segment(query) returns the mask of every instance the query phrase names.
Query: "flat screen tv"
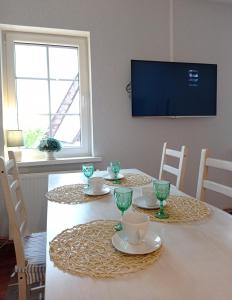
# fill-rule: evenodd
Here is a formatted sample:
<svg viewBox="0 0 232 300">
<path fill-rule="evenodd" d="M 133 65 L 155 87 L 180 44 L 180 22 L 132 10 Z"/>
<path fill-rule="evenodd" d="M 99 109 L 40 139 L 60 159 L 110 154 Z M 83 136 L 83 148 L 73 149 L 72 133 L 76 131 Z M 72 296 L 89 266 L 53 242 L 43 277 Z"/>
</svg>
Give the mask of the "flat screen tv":
<svg viewBox="0 0 232 300">
<path fill-rule="evenodd" d="M 132 100 L 132 116 L 215 116 L 217 105 L 217 64 L 190 63 L 132 60 L 131 63 L 131 78 Z"/>
</svg>

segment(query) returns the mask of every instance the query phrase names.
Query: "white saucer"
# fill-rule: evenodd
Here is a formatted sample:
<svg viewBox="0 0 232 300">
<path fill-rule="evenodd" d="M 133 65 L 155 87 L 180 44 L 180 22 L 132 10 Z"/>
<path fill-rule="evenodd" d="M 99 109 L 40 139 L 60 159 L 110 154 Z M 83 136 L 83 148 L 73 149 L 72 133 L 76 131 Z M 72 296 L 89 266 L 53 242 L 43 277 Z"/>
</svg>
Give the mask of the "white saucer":
<svg viewBox="0 0 232 300">
<path fill-rule="evenodd" d="M 110 174 L 106 174 L 108 175 L 104 176 L 104 179 L 108 180 L 118 180 L 119 178 L 119 180 L 124 178 L 124 175 L 122 174 L 118 174 L 117 179 L 115 179 L 113 176 L 112 178 Z"/>
<path fill-rule="evenodd" d="M 138 244 L 134 245 L 135 244 L 131 244 L 127 241 L 127 237 L 125 236 L 123 231 L 119 231 L 114 234 L 112 238 L 112 243 L 115 248 L 121 252 L 129 254 L 133 254 L 136 255 L 141 254 L 145 254 L 153 252 L 160 248 L 161 244 L 161 238 L 157 235 L 155 233 L 149 232 L 142 242 Z"/>
<path fill-rule="evenodd" d="M 98 191 L 95 191 L 90 188 L 84 189 L 84 194 L 85 194 L 89 196 L 97 196 L 104 195 L 110 193 L 111 189 L 107 187 L 103 187 L 102 190 Z"/>
<path fill-rule="evenodd" d="M 134 199 L 133 200 L 133 204 L 140 208 L 149 209 L 158 209 L 160 208 L 160 204 L 159 200 L 158 200 L 154 198 L 152 199 L 145 195 L 143 196 L 137 197 Z M 166 201 L 165 202 L 164 200 L 163 205 L 166 206 Z"/>
</svg>

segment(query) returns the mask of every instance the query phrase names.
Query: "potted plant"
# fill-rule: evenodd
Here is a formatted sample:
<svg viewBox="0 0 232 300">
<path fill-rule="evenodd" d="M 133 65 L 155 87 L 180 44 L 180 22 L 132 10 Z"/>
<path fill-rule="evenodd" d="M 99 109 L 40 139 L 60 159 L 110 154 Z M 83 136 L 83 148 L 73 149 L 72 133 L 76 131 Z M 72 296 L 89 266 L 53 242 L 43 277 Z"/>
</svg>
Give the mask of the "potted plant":
<svg viewBox="0 0 232 300">
<path fill-rule="evenodd" d="M 54 154 L 54 152 L 57 152 L 61 150 L 62 148 L 61 144 L 57 139 L 50 137 L 45 137 L 47 138 L 43 138 L 40 142 L 38 148 L 40 151 L 47 152 L 47 158 L 50 159 L 55 159 Z"/>
</svg>

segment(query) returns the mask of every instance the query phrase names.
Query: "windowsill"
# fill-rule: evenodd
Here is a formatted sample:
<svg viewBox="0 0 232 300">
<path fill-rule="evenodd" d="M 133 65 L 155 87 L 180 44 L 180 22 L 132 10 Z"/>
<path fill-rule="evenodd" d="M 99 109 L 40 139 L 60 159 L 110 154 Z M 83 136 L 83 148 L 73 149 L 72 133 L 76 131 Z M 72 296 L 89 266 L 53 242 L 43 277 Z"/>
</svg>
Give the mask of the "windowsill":
<svg viewBox="0 0 232 300">
<path fill-rule="evenodd" d="M 44 166 L 62 165 L 69 164 L 74 164 L 90 162 L 101 162 L 103 158 L 99 157 L 70 157 L 68 158 L 57 158 L 53 160 L 48 160 L 44 159 L 38 160 L 33 160 L 28 161 L 24 160 L 22 161 L 18 161 L 17 163 L 19 167 L 25 167 Z"/>
<path fill-rule="evenodd" d="M 41 159 L 27 160 L 20 161 L 16 163 L 18 163 L 19 171 L 21 174 L 42 173 L 55 173 L 72 172 L 81 171 L 81 164 L 83 163 L 87 163 L 91 162 L 96 163 L 95 168 L 99 168 L 98 164 L 102 161 L 102 157 L 72 157 L 68 158 L 57 158 L 53 160 Z"/>
</svg>

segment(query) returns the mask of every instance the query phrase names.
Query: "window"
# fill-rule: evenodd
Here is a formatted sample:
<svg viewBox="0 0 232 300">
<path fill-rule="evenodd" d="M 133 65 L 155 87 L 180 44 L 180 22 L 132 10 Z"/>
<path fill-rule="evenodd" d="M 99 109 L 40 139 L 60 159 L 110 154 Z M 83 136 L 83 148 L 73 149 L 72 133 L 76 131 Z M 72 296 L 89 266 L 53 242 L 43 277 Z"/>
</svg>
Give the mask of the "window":
<svg viewBox="0 0 232 300">
<path fill-rule="evenodd" d="M 38 144 L 42 137 L 47 136 L 53 137 L 61 141 L 63 146 L 62 154 L 65 156 L 91 155 L 91 118 L 89 76 L 88 38 L 81 36 L 69 36 L 49 34 L 12 32 L 7 31 L 2 34 L 5 41 L 5 55 L 6 99 L 4 107 L 7 115 L 11 117 L 6 119 L 5 129 L 14 129 L 18 128 L 23 130 L 25 143 L 25 147 L 30 149 L 37 148 Z"/>
</svg>

